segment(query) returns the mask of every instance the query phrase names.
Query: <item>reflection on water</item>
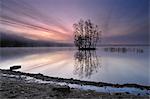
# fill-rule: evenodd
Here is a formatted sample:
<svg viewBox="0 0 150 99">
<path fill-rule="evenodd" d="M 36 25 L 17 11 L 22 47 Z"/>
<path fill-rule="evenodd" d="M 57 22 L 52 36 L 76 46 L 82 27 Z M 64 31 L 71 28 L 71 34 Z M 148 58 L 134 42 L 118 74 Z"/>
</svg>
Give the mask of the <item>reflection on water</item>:
<svg viewBox="0 0 150 99">
<path fill-rule="evenodd" d="M 97 72 L 99 67 L 101 67 L 100 60 L 101 60 L 99 55 L 99 58 L 98 58 L 95 50 L 78 50 L 77 53 L 76 51 L 74 55 L 75 59 L 75 65 L 74 65 L 75 67 L 74 74 L 79 75 L 79 77 L 83 78 L 88 77 L 88 78 L 93 74 Z M 122 54 L 129 53 L 135 53 L 139 54 L 142 53 L 140 54 L 144 53 L 144 52 L 143 48 L 127 47 L 108 47 L 104 48 L 104 51 L 107 52 L 116 53 L 114 52 L 120 53 L 124 53 Z"/>
<path fill-rule="evenodd" d="M 145 51 L 141 48 L 134 48 L 128 47 L 130 48 L 121 47 L 117 48 L 113 47 L 106 47 L 108 48 L 104 48 L 104 51 L 108 52 L 112 52 L 125 53 L 131 52 L 138 53 L 143 53 Z"/>
<path fill-rule="evenodd" d="M 150 84 L 149 79 L 150 79 L 149 72 L 150 68 L 149 67 L 149 57 L 148 55 L 149 51 L 148 47 L 99 47 L 96 52 L 94 51 L 78 51 L 73 48 L 1 48 L 0 50 L 1 54 L 0 61 L 0 68 L 5 69 L 9 69 L 10 66 L 15 65 L 19 65 L 23 66 L 19 70 L 24 72 L 35 73 L 41 73 L 45 75 L 56 77 L 69 78 L 84 80 L 101 82 L 120 83 L 120 84 L 127 83 L 135 83 L 139 84 L 148 85 Z"/>
<path fill-rule="evenodd" d="M 95 72 L 97 72 L 97 68 L 101 67 L 100 66 L 100 63 L 98 57 L 97 59 L 96 51 L 86 50 L 82 50 L 84 51 L 80 50 L 76 52 L 74 56 L 75 58 L 75 67 L 74 74 L 76 74 L 80 76 L 81 78 L 85 77 L 89 77 Z"/>
</svg>

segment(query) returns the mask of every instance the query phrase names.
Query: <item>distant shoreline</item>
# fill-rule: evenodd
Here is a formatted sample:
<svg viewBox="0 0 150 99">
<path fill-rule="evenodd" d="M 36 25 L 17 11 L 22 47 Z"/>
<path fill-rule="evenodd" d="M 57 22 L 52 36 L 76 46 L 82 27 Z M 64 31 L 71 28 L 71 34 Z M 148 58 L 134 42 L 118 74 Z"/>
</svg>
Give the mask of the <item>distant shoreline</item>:
<svg viewBox="0 0 150 99">
<path fill-rule="evenodd" d="M 40 48 L 45 47 L 67 47 L 65 48 L 70 47 L 76 48 L 76 47 L 72 45 L 73 46 L 0 46 L 2 48 L 13 48 L 11 47 L 21 48 L 28 47 L 26 48 L 30 47 L 28 48 L 32 47 L 36 47 L 34 48 L 38 47 L 42 47 Z M 99 45 L 96 47 L 102 47 L 113 46 L 117 47 L 118 46 L 150 46 L 150 45 L 146 44 L 145 45 L 141 44 L 143 45 L 139 44 L 123 44 L 119 45 L 111 44 L 107 44 L 105 45 Z"/>
</svg>

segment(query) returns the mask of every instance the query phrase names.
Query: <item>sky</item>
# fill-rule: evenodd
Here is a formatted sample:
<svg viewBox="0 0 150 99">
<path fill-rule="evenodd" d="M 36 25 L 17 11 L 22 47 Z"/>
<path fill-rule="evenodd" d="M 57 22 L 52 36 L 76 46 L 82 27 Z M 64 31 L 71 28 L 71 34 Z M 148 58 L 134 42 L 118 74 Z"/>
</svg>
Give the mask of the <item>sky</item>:
<svg viewBox="0 0 150 99">
<path fill-rule="evenodd" d="M 102 31 L 102 43 L 107 44 L 148 44 L 149 32 L 149 0 L 1 0 L 0 5 L 1 16 L 0 20 L 1 24 L 0 25 L 0 32 L 11 34 L 34 40 L 52 41 L 57 42 L 69 43 L 73 43 L 73 24 L 77 22 L 81 19 L 85 20 L 90 19 L 93 23 L 98 25 L 100 30 Z"/>
</svg>

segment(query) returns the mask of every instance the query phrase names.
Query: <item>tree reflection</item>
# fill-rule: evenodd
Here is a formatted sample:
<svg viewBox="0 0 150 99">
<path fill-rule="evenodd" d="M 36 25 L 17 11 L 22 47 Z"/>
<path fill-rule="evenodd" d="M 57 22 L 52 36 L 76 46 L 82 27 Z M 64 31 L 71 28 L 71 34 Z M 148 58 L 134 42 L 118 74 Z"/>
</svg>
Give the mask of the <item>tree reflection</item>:
<svg viewBox="0 0 150 99">
<path fill-rule="evenodd" d="M 79 50 L 75 53 L 74 58 L 75 56 L 75 67 L 74 74 L 80 75 L 78 76 L 82 78 L 85 77 L 90 77 L 93 73 L 97 72 L 97 71 L 100 66 L 99 58 L 97 58 L 96 51 L 88 50 Z"/>
</svg>

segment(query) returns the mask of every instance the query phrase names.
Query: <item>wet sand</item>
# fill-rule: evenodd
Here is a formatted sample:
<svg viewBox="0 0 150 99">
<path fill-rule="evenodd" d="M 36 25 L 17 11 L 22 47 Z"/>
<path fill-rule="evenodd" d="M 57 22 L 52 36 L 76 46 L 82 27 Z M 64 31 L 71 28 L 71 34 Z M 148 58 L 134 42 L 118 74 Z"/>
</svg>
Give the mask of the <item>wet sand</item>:
<svg viewBox="0 0 150 99">
<path fill-rule="evenodd" d="M 39 99 L 64 98 L 85 98 L 85 99 L 89 98 L 94 99 L 92 98 L 99 99 L 118 99 L 116 98 L 126 99 L 130 98 L 131 99 L 149 99 L 149 95 L 142 96 L 138 95 L 134 95 L 129 93 L 111 93 L 97 92 L 90 90 L 83 90 L 75 88 L 71 88 L 68 86 L 64 85 L 60 85 L 53 83 L 38 83 L 34 81 L 30 81 L 30 82 L 26 80 L 26 76 L 32 77 L 45 81 L 52 81 L 73 83 L 85 85 L 90 84 L 90 85 L 94 84 L 98 86 L 105 86 L 122 87 L 126 86 L 131 87 L 136 87 L 141 89 L 145 89 L 149 90 L 150 87 L 149 86 L 145 86 L 133 84 L 127 84 L 121 85 L 117 84 L 99 83 L 89 82 L 71 79 L 56 78 L 52 77 L 45 76 L 41 74 L 32 74 L 19 72 L 7 70 L 1 70 L 0 68 L 0 99 L 6 99 L 10 98 L 15 99 Z M 10 75 L 15 75 L 13 76 L 8 76 Z M 19 75 L 19 79 L 18 77 Z"/>
</svg>

